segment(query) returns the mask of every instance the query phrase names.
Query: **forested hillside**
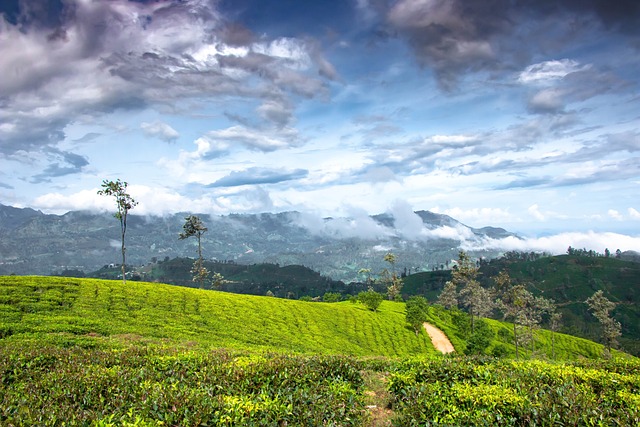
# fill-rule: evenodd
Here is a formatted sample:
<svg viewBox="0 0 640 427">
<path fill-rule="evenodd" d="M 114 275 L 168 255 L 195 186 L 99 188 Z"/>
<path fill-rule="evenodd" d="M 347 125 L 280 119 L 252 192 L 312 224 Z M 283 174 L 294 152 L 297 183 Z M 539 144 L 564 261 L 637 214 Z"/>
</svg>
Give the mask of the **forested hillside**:
<svg viewBox="0 0 640 427">
<path fill-rule="evenodd" d="M 597 320 L 588 311 L 585 301 L 598 290 L 602 290 L 609 299 L 617 304 L 612 316 L 622 324 L 622 336 L 619 340 L 625 350 L 636 355 L 640 354 L 640 264 L 612 257 L 573 255 L 533 257 L 537 259 L 501 258 L 480 264 L 480 280 L 485 287 L 494 286 L 493 278 L 501 271 L 507 271 L 515 282 L 525 284 L 532 293 L 552 299 L 556 302 L 563 315 L 561 331 L 597 341 L 601 338 L 601 330 Z M 416 274 L 406 277 L 404 291 L 408 294 L 424 294 L 430 300 L 435 300 L 451 276 L 449 271 L 436 271 Z"/>
</svg>

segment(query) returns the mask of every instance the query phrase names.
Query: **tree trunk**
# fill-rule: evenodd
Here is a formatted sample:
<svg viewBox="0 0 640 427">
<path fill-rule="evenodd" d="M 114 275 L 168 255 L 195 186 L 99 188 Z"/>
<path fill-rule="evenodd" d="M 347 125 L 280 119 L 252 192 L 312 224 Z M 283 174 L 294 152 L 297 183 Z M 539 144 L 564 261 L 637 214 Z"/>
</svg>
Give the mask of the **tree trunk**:
<svg viewBox="0 0 640 427">
<path fill-rule="evenodd" d="M 126 222 L 126 216 L 123 216 L 123 219 L 121 225 L 122 232 L 121 241 L 122 260 L 122 264 L 121 268 L 122 272 L 123 284 L 126 284 L 126 261 L 125 250 L 126 252 L 125 244 Z"/>
<path fill-rule="evenodd" d="M 517 330 L 517 326 L 515 322 L 514 323 L 514 335 L 515 351 L 515 355 L 517 360 L 519 358 L 518 347 L 518 341 Z"/>
</svg>

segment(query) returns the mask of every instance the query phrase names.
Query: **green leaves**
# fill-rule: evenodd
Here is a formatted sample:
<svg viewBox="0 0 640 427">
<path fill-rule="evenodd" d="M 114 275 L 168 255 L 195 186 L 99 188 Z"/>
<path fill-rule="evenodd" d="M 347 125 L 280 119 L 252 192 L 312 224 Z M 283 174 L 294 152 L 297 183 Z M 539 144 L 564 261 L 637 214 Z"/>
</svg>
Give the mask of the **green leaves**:
<svg viewBox="0 0 640 427">
<path fill-rule="evenodd" d="M 4 373 L 0 388 L 0 425 L 41 426 L 67 425 L 132 426 L 144 427 L 165 425 L 196 426 L 204 425 L 215 426 L 331 425 L 356 426 L 363 424 L 363 380 L 361 374 L 362 364 L 353 358 L 329 356 L 288 356 L 277 354 L 251 355 L 223 352 L 191 351 L 156 348 L 134 347 L 122 351 L 67 349 L 45 346 L 40 348 L 0 347 L 0 372 Z"/>
<path fill-rule="evenodd" d="M 457 358 L 407 362 L 399 364 L 389 378 L 389 389 L 396 401 L 396 425 L 408 426 L 467 425 L 507 426 L 556 425 L 560 422 L 564 425 L 637 425 L 640 420 L 640 407 L 637 403 L 640 383 L 640 362 L 622 359 L 606 362 L 579 362 L 568 364 L 557 364 L 539 361 L 500 361 L 485 359 Z"/>
</svg>

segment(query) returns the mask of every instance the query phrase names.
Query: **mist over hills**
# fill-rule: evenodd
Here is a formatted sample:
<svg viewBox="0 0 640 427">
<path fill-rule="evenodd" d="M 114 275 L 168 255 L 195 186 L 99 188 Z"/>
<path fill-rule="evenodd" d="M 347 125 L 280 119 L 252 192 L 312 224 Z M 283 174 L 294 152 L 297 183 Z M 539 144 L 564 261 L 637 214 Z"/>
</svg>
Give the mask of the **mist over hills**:
<svg viewBox="0 0 640 427">
<path fill-rule="evenodd" d="M 336 280 L 354 281 L 360 268 L 369 268 L 375 273 L 384 267 L 383 256 L 389 250 L 398 256 L 398 267 L 413 272 L 430 270 L 456 258 L 460 246 L 473 246 L 471 253 L 477 256 L 494 257 L 502 252 L 498 249 L 482 249 L 485 242 L 505 238 L 520 239 L 514 234 L 497 227 L 471 228 L 446 215 L 425 211 L 414 212 L 406 210 L 371 216 L 359 213 L 349 218 L 322 218 L 298 212 L 251 214 L 234 214 L 223 216 L 199 215 L 209 229 L 202 239 L 204 257 L 208 259 L 229 260 L 245 264 L 265 262 L 287 265 L 295 264 L 304 265 Z M 85 211 L 74 211 L 61 215 L 47 214 L 28 208 L 18 208 L 0 205 L 0 274 L 49 274 L 67 269 L 94 271 L 105 265 L 120 262 L 119 222 L 110 213 L 96 213 Z M 197 255 L 196 239 L 178 240 L 186 212 L 160 217 L 132 215 L 129 216 L 126 240 L 128 265 L 143 265 L 152 260 Z"/>
</svg>

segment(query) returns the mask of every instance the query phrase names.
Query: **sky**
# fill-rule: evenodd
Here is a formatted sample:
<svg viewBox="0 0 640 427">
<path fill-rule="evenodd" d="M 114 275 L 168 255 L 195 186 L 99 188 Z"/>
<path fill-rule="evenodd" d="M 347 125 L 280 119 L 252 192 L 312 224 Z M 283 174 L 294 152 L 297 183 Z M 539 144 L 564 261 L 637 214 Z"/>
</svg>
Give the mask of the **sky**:
<svg viewBox="0 0 640 427">
<path fill-rule="evenodd" d="M 334 217 L 423 210 L 446 214 L 472 227 L 496 226 L 528 236 L 543 247 L 545 239 L 603 250 L 605 245 L 640 251 L 640 2 L 633 0 L 393 0 L 182 0 L 136 1 L 114 0 L 2 0 L 0 12 L 0 203 L 55 213 L 77 210 L 113 210 L 113 200 L 96 195 L 103 180 L 123 179 L 139 204 L 132 213 L 154 215 L 187 212 L 214 214 L 296 211 Z"/>
</svg>

